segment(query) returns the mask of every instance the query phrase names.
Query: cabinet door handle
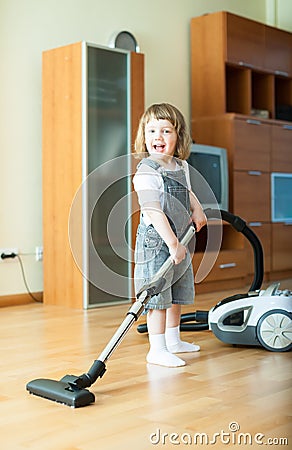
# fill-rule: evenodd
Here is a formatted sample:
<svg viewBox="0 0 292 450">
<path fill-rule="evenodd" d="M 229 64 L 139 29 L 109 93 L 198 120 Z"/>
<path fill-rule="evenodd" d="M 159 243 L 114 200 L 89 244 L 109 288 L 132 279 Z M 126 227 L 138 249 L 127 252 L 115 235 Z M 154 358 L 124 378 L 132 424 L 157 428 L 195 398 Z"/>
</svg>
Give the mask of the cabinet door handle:
<svg viewBox="0 0 292 450">
<path fill-rule="evenodd" d="M 246 123 L 254 125 L 261 125 L 261 121 L 253 119 L 248 119 L 247 118 Z"/>
<path fill-rule="evenodd" d="M 245 61 L 239 61 L 239 65 L 247 68 L 251 68 L 251 69 L 255 67 L 252 65 L 252 64 L 244 62 Z"/>
<path fill-rule="evenodd" d="M 236 267 L 237 264 L 233 262 L 232 263 L 220 264 L 219 267 L 220 269 L 224 269 Z"/>
<path fill-rule="evenodd" d="M 250 222 L 249 225 L 251 227 L 261 227 L 262 225 L 262 223 L 260 222 Z"/>
<path fill-rule="evenodd" d="M 277 70 L 275 72 L 276 75 L 280 75 L 286 77 L 290 76 L 289 75 L 288 72 Z"/>
<path fill-rule="evenodd" d="M 283 125 L 283 129 L 290 130 L 292 130 L 292 125 Z"/>
<path fill-rule="evenodd" d="M 255 176 L 261 176 L 262 172 L 260 171 L 248 171 L 248 175 Z"/>
</svg>

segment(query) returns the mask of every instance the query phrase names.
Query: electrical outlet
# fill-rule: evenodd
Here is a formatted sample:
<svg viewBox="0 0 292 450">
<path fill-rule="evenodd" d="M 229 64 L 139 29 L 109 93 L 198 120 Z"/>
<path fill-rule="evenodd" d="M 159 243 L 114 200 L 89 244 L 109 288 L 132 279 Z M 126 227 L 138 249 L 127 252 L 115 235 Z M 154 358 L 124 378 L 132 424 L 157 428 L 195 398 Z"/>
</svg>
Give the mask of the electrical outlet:
<svg viewBox="0 0 292 450">
<path fill-rule="evenodd" d="M 43 247 L 41 246 L 37 246 L 35 250 L 36 260 L 37 261 L 42 261 L 43 259 Z"/>
<path fill-rule="evenodd" d="M 3 260 L 2 260 L 1 256 L 2 254 L 9 255 L 13 253 L 16 255 L 19 253 L 18 248 L 0 248 L 0 261 L 5 261 Z M 11 259 L 9 258 L 7 259 L 4 260 L 7 261 Z"/>
</svg>

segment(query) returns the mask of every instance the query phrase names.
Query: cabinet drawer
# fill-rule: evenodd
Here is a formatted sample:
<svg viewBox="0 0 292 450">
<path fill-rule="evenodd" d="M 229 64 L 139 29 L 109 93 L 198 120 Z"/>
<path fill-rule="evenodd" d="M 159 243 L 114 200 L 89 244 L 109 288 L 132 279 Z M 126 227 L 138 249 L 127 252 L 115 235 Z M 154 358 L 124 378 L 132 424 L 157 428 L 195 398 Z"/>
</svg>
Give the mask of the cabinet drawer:
<svg viewBox="0 0 292 450">
<path fill-rule="evenodd" d="M 263 224 L 260 222 L 252 222 L 248 224 L 248 225 L 255 234 L 256 234 L 260 241 L 262 246 L 264 259 L 264 272 L 270 272 L 271 268 L 271 224 Z M 247 240 L 245 246 L 246 246 L 248 263 L 248 269 L 249 273 L 254 273 L 254 257 L 252 247 Z"/>
<path fill-rule="evenodd" d="M 256 171 L 251 171 L 245 172 L 235 171 L 233 175 L 233 209 L 235 214 L 238 215 L 248 222 L 252 222 L 256 221 L 263 222 L 270 222 L 271 211 L 270 200 L 270 176 L 269 174 Z"/>
<path fill-rule="evenodd" d="M 234 120 L 234 157 L 233 168 L 236 170 L 253 170 L 270 171 L 270 159 L 271 137 L 271 126 L 257 119 L 252 118 L 245 120 Z"/>
<path fill-rule="evenodd" d="M 287 225 L 285 224 L 272 224 L 272 270 L 277 271 L 292 270 L 292 224 Z"/>
<path fill-rule="evenodd" d="M 271 163 L 271 172 L 292 172 L 292 125 L 287 125 L 289 124 L 280 126 L 276 125 L 272 126 L 272 140 Z"/>
<path fill-rule="evenodd" d="M 215 264 L 210 272 L 206 277 L 207 270 L 208 270 L 211 264 L 204 263 L 201 265 L 203 254 L 201 253 L 195 254 L 193 260 L 193 265 L 195 276 L 195 281 L 197 282 L 206 281 L 225 280 L 244 277 L 247 275 L 246 258 L 246 254 L 245 250 L 223 250 L 218 255 L 209 253 L 207 259 L 213 262 L 216 258 Z"/>
</svg>

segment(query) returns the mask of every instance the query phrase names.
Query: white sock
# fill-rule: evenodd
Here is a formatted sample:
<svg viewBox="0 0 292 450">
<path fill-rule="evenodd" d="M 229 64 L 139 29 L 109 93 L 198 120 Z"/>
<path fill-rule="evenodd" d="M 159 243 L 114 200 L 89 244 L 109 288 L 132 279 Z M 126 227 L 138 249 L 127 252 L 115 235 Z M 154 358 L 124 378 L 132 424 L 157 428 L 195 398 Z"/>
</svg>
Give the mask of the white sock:
<svg viewBox="0 0 292 450">
<path fill-rule="evenodd" d="M 166 346 L 165 334 L 155 334 L 153 335 L 149 335 L 150 349 L 146 359 L 148 363 L 153 364 L 169 367 L 178 367 L 183 366 L 187 363 L 181 359 L 169 352 Z"/>
<path fill-rule="evenodd" d="M 183 341 L 180 338 L 180 327 L 179 326 L 175 327 L 166 328 L 166 332 L 165 335 L 167 348 L 169 352 L 174 353 L 195 352 L 196 352 L 200 350 L 200 346 Z"/>
</svg>

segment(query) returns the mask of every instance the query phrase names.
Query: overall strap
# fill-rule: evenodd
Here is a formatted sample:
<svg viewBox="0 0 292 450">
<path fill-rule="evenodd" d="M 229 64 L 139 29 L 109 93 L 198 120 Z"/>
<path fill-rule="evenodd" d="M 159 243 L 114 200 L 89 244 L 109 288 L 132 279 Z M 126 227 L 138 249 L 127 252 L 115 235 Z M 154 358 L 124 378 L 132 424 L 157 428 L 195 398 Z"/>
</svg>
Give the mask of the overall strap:
<svg viewBox="0 0 292 450">
<path fill-rule="evenodd" d="M 157 170 L 161 168 L 161 165 L 159 163 L 148 158 L 145 158 L 141 160 L 137 166 L 137 168 L 141 166 L 140 165 L 144 164 L 154 169 L 155 170 Z"/>
<path fill-rule="evenodd" d="M 172 171 L 167 170 L 156 161 L 152 160 L 148 158 L 145 158 L 141 160 L 137 166 L 137 168 L 141 166 L 139 165 L 145 164 L 154 169 L 154 170 L 158 170 L 163 174 L 167 174 L 167 172 L 174 172 Z M 176 162 L 180 167 L 180 169 L 183 169 L 182 162 L 180 159 L 175 158 Z"/>
</svg>

